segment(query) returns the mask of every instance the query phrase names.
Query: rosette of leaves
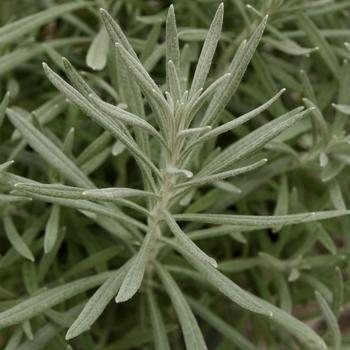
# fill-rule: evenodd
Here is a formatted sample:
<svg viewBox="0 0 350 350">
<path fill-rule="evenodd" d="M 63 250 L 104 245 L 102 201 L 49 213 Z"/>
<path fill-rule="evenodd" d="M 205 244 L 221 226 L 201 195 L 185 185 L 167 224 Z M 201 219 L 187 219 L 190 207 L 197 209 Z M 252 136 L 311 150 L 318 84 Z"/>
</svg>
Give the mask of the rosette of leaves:
<svg viewBox="0 0 350 350">
<path fill-rule="evenodd" d="M 59 224 L 62 208 L 74 208 L 113 236 L 116 246 L 107 251 L 111 256 L 118 254 L 115 250 L 119 245 L 125 248 L 123 264 L 115 269 L 43 289 L 38 288 L 32 263 L 25 264 L 23 269 L 27 280 L 28 298 L 16 300 L 0 313 L 0 328 L 21 324 L 30 337 L 32 318 L 41 325 L 33 339 L 44 339 L 41 344 L 46 344 L 60 331 L 56 324 L 69 328 L 65 340 L 76 338 L 91 328 L 113 298 L 118 303 L 132 304 L 138 292 L 142 299 L 141 311 L 152 330 L 152 339 L 156 349 L 182 348 L 166 318 L 163 298 L 167 295 L 176 314 L 186 349 L 206 349 L 207 345 L 193 311 L 205 320 L 235 346 L 246 349 L 255 349 L 254 341 L 236 331 L 215 314 L 215 309 L 205 304 L 205 294 L 222 295 L 244 310 L 243 314 L 258 320 L 264 318 L 277 326 L 275 333 L 291 335 L 290 344 L 300 343 L 302 348 L 327 349 L 324 340 L 308 325 L 281 308 L 245 290 L 218 269 L 215 250 L 209 252 L 199 247 L 194 241 L 228 235 L 238 240 L 244 240 L 242 233 L 268 229 L 277 230 L 290 225 L 304 224 L 349 214 L 345 209 L 282 215 L 238 215 L 229 210 L 208 212 L 204 202 L 204 209 L 188 206 L 194 197 L 199 204 L 203 189 L 212 186 L 236 193 L 240 191 L 233 180 L 249 172 L 254 174 L 268 162 L 261 150 L 272 140 L 315 111 L 315 106 L 299 107 L 279 116 L 237 140 L 224 135 L 263 113 L 278 100 L 284 91 L 280 91 L 263 104 L 248 112 L 224 123 L 225 108 L 237 90 L 262 36 L 268 17 L 264 18 L 246 40 L 239 45 L 230 63 L 215 80 L 208 77 L 221 34 L 224 8 L 222 3 L 218 8 L 207 33 L 196 64 L 193 77 L 188 77 L 192 58 L 187 45 L 180 49 L 173 6 L 168 11 L 165 36 L 166 78 L 160 86 L 151 78 L 118 24 L 105 10 L 101 10 L 102 21 L 110 39 L 111 54 L 115 63 L 113 74 L 121 87 L 116 94 L 121 104 L 105 102 L 70 63 L 66 58 L 62 60 L 68 82 L 46 65 L 42 65 L 47 77 L 66 99 L 106 131 L 90 144 L 78 158 L 72 156 L 73 131 L 68 133 L 63 143 L 43 129 L 34 116 L 28 116 L 17 108 L 8 108 L 9 98 L 5 96 L 1 107 L 24 141 L 50 165 L 50 183 L 43 183 L 13 174 L 6 170 L 13 162 L 1 164 L 1 185 L 11 192 L 2 196 L 7 205 L 3 213 L 4 229 L 15 252 L 33 262 L 39 247 L 30 245 L 45 222 L 45 233 L 43 245 L 47 257 L 41 265 L 41 276 L 48 273 L 45 263 L 49 266 L 64 238 L 64 233 Z M 138 187 L 99 187 L 86 175 L 90 171 L 83 171 L 81 166 L 98 156 L 111 139 L 115 139 L 115 153 L 123 149 L 134 158 Z M 52 203 L 48 216 L 38 220 L 38 227 L 28 231 L 22 236 L 18 233 L 11 209 L 11 202 L 23 202 L 24 206 L 28 200 Z M 62 313 L 52 308 L 90 289 L 96 289 L 87 302 L 77 304 Z M 189 279 L 201 293 L 200 302 L 189 297 L 183 279 Z M 328 302 L 318 293 L 316 297 L 329 320 L 334 321 Z M 41 322 L 44 317 L 55 321 L 52 325 Z M 93 266 L 93 256 L 83 264 Z M 64 279 L 75 274 L 70 269 Z M 264 256 L 273 265 L 274 259 Z M 79 272 L 85 265 L 75 267 Z M 5 263 L 14 257 L 8 256 Z"/>
</svg>

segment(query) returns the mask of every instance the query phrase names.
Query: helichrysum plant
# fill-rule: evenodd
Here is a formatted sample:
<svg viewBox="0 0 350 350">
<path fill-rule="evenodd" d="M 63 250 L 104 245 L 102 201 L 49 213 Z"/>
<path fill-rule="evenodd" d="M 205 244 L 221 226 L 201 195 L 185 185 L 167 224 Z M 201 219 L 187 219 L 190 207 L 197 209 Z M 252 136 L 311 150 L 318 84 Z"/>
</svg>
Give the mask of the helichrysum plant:
<svg viewBox="0 0 350 350">
<path fill-rule="evenodd" d="M 346 60 L 341 64 L 338 56 L 350 57 L 349 46 L 331 46 L 324 35 L 341 35 L 341 28 L 320 31 L 318 25 L 328 28 L 347 7 L 345 1 L 270 1 L 247 4 L 239 0 L 229 3 L 241 17 L 241 32 L 233 36 L 224 19 L 224 3 L 219 4 L 207 30 L 176 26 L 178 21 L 186 24 L 187 5 L 197 21 L 207 22 L 208 16 L 199 3 L 178 1 L 180 14 L 176 20 L 173 4 L 164 13 L 141 16 L 143 2 L 96 2 L 112 12 L 101 9 L 97 33 L 91 42 L 91 26 L 71 11 L 96 12 L 87 1 L 53 6 L 0 28 L 0 45 L 4 53 L 0 73 L 8 74 L 0 107 L 3 141 L 0 170 L 1 238 L 0 279 L 0 345 L 7 349 L 220 349 L 346 349 L 347 339 L 342 336 L 338 321 L 349 293 L 344 280 L 349 241 L 346 236 L 349 225 L 347 202 L 349 153 L 348 118 L 350 111 L 350 69 Z M 29 49 L 18 47 L 17 40 L 30 31 L 55 20 L 59 15 L 87 36 L 71 36 L 34 43 Z M 131 35 L 152 23 L 152 29 L 145 40 L 128 39 L 116 20 L 124 4 L 130 20 L 140 22 L 130 29 Z M 85 62 L 95 73 L 79 71 L 61 52 L 79 62 L 80 52 L 72 55 L 69 46 L 90 43 Z M 31 72 L 30 60 L 43 54 L 50 59 L 42 65 L 46 77 L 57 91 L 49 89 L 36 63 L 26 82 L 14 74 L 22 66 Z M 40 91 L 38 102 L 20 103 L 22 89 Z M 329 21 L 313 22 L 314 16 L 327 10 L 330 14 Z M 265 51 L 257 49 L 263 43 Z"/>
</svg>

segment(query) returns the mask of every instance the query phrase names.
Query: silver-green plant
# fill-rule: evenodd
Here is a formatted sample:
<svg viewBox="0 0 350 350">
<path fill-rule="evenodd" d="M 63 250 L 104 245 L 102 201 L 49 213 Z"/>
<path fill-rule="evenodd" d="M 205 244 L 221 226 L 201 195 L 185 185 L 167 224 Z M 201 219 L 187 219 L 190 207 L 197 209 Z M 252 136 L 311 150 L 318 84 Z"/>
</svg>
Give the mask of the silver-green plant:
<svg viewBox="0 0 350 350">
<path fill-rule="evenodd" d="M 181 222 L 191 222 L 194 234 L 214 237 L 220 232 L 233 235 L 263 229 L 280 230 L 284 226 L 313 222 L 350 214 L 343 206 L 335 210 L 282 215 L 276 209 L 276 215 L 240 215 L 224 212 L 186 212 L 186 206 L 203 186 L 224 186 L 239 190 L 226 180 L 263 168 L 268 160 L 259 152 L 271 141 L 311 114 L 317 118 L 317 108 L 308 100 L 304 100 L 308 108 L 298 107 L 279 116 L 222 149 L 214 147 L 217 138 L 253 119 L 272 106 L 283 95 L 284 89 L 256 108 L 229 121 L 223 122 L 225 108 L 237 90 L 264 32 L 269 18 L 264 17 L 249 37 L 240 44 L 231 62 L 216 79 L 208 78 L 211 66 L 221 35 L 224 7 L 222 3 L 217 10 L 203 44 L 192 79 L 188 77 L 188 59 L 186 49 L 180 49 L 173 5 L 168 10 L 165 35 L 166 79 L 160 86 L 152 79 L 119 26 L 105 10 L 101 10 L 102 21 L 109 36 L 117 77 L 123 87 L 122 98 L 125 106 L 104 102 L 66 58 L 61 61 L 70 84 L 44 63 L 43 68 L 48 78 L 64 97 L 106 131 L 102 139 L 95 140 L 83 158 L 88 159 L 94 155 L 94 148 L 111 136 L 132 155 L 137 164 L 143 185 L 141 189 L 121 187 L 99 188 L 80 168 L 77 161 L 69 156 L 74 132 L 68 133 L 63 146 L 56 142 L 43 131 L 33 117 L 32 121 L 15 108 L 8 108 L 8 95 L 3 101 L 0 109 L 6 109 L 7 116 L 25 141 L 57 172 L 52 178 L 59 180 L 46 184 L 5 172 L 10 163 L 1 164 L 2 179 L 14 190 L 6 200 L 16 202 L 31 200 L 53 203 L 45 228 L 44 249 L 47 254 L 53 251 L 62 234 L 59 224 L 61 207 L 74 208 L 106 230 L 128 249 L 124 265 L 117 269 L 87 277 L 45 290 L 38 290 L 26 299 L 0 313 L 0 328 L 28 321 L 35 316 L 43 314 L 54 316 L 51 308 L 87 290 L 98 287 L 83 308 L 71 310 L 70 315 L 77 316 L 65 335 L 67 340 L 74 338 L 89 330 L 113 298 L 118 303 L 126 302 L 139 292 L 145 295 L 153 331 L 154 347 L 159 350 L 171 349 L 169 337 L 157 299 L 164 292 L 169 296 L 181 327 L 186 349 L 206 349 L 207 345 L 192 310 L 215 324 L 228 338 L 232 337 L 242 348 L 255 349 L 252 341 L 228 331 L 223 321 L 216 319 L 215 310 L 209 310 L 185 295 L 174 277 L 179 253 L 192 269 L 178 265 L 181 274 L 189 274 L 194 282 L 214 288 L 243 309 L 265 317 L 281 326 L 299 340 L 303 348 L 327 349 L 325 342 L 313 329 L 284 310 L 248 292 L 218 270 L 217 258 L 202 250 L 183 229 Z M 33 261 L 35 256 L 28 246 L 28 241 L 19 235 L 10 213 L 6 212 L 4 219 L 6 235 L 16 251 L 26 259 Z M 327 301 L 318 293 L 316 297 L 325 313 L 330 313 Z M 280 266 L 271 256 L 261 254 L 264 259 Z M 151 112 L 146 114 L 144 99 Z M 214 225 L 212 229 L 205 228 L 205 225 Z"/>
</svg>

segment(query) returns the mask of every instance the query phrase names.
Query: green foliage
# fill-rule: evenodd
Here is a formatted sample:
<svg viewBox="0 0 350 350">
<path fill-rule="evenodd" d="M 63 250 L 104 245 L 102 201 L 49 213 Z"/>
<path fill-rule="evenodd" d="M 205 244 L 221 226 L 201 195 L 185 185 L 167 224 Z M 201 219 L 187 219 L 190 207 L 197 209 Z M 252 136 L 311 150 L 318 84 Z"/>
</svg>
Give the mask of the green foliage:
<svg viewBox="0 0 350 350">
<path fill-rule="evenodd" d="M 11 349 L 201 349 L 347 349 L 350 345 L 346 330 L 349 310 L 348 268 L 349 264 L 349 150 L 350 79 L 348 29 L 350 7 L 347 0 L 282 0 L 254 1 L 179 0 L 169 7 L 161 1 L 120 0 L 19 2 L 0 1 L 0 222 L 0 348 Z"/>
</svg>

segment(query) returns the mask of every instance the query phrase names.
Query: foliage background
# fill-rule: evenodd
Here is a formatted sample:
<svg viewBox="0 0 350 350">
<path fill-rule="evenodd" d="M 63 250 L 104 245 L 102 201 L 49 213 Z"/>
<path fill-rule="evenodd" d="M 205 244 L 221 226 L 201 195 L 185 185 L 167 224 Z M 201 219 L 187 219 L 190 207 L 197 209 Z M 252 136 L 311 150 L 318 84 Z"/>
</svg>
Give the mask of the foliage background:
<svg viewBox="0 0 350 350">
<path fill-rule="evenodd" d="M 349 204 L 349 157 L 348 116 L 350 112 L 350 75 L 347 61 L 350 57 L 349 40 L 350 3 L 346 0 L 332 1 L 276 0 L 260 1 L 226 0 L 222 35 L 210 72 L 210 81 L 221 76 L 241 41 L 250 35 L 265 14 L 269 14 L 268 26 L 238 90 L 226 108 L 221 122 L 228 121 L 262 104 L 284 87 L 288 90 L 269 110 L 217 140 L 215 146 L 225 147 L 258 127 L 300 105 L 317 107 L 311 117 L 303 120 L 265 146 L 254 159 L 269 158 L 267 166 L 224 183 L 200 188 L 182 211 L 186 213 L 205 212 L 258 215 L 279 215 L 347 208 Z M 63 14 L 5 42 L 0 31 L 0 98 L 10 91 L 10 106 L 27 118 L 32 117 L 33 124 L 63 150 L 100 187 L 141 187 L 140 175 L 135 162 L 119 143 L 107 136 L 100 138 L 102 147 L 87 156 L 83 153 L 104 131 L 66 101 L 47 79 L 41 65 L 44 60 L 60 75 L 64 75 L 61 56 L 66 57 L 84 76 L 105 101 L 122 104 L 123 87 L 115 79 L 117 66 L 103 36 L 98 8 L 106 8 L 119 22 L 145 67 L 159 86 L 165 83 L 165 20 L 170 1 L 109 1 L 105 0 Z M 243 233 L 208 234 L 210 238 L 197 241 L 200 247 L 219 262 L 219 269 L 242 287 L 292 313 L 319 333 L 331 348 L 338 347 L 339 330 L 334 328 L 334 318 L 339 318 L 343 349 L 348 349 L 349 295 L 349 216 L 335 219 Z M 5 197 L 15 188 L 3 170 L 0 179 L 0 211 L 4 224 L 0 231 L 0 310 L 5 311 L 26 297 L 42 290 L 121 266 L 129 256 L 127 247 L 93 220 L 73 209 L 61 207 L 58 238 L 51 252 L 44 254 L 44 234 L 53 206 L 44 202 L 16 200 Z M 182 291 L 189 297 L 209 349 L 244 349 L 239 337 L 244 336 L 258 349 L 303 349 L 303 345 L 263 318 L 240 309 L 207 286 L 196 281 L 184 261 L 174 254 L 166 262 Z M 68 343 L 75 349 L 154 349 L 146 293 L 138 293 L 131 302 L 118 304 L 111 302 L 91 330 Z M 68 346 L 64 334 L 92 293 L 88 290 L 27 322 L 0 330 L 0 349 L 62 349 Z M 60 175 L 41 158 L 15 130 L 10 121 L 0 113 L 0 163 L 16 160 L 8 172 L 44 183 L 60 181 Z M 188 44 L 188 70 L 192 75 L 204 39 L 219 2 L 207 0 L 178 0 L 174 2 L 181 48 Z M 0 22 L 2 26 L 56 5 L 74 3 L 70 1 L 1 0 L 0 5 Z M 157 286 L 157 299 L 173 349 L 184 349 L 179 325 L 168 298 Z M 5 232 L 5 219 L 8 213 L 35 256 L 35 263 L 23 258 L 11 245 Z M 187 232 L 206 229 L 210 226 L 185 222 L 181 227 Z M 203 315 L 204 310 L 209 310 L 226 323 L 218 326 L 213 315 Z M 40 343 L 43 330 L 48 336 Z M 322 295 L 317 304 L 316 290 Z M 334 315 L 327 318 L 327 309 Z M 213 144 L 206 149 L 211 152 Z"/>
</svg>

